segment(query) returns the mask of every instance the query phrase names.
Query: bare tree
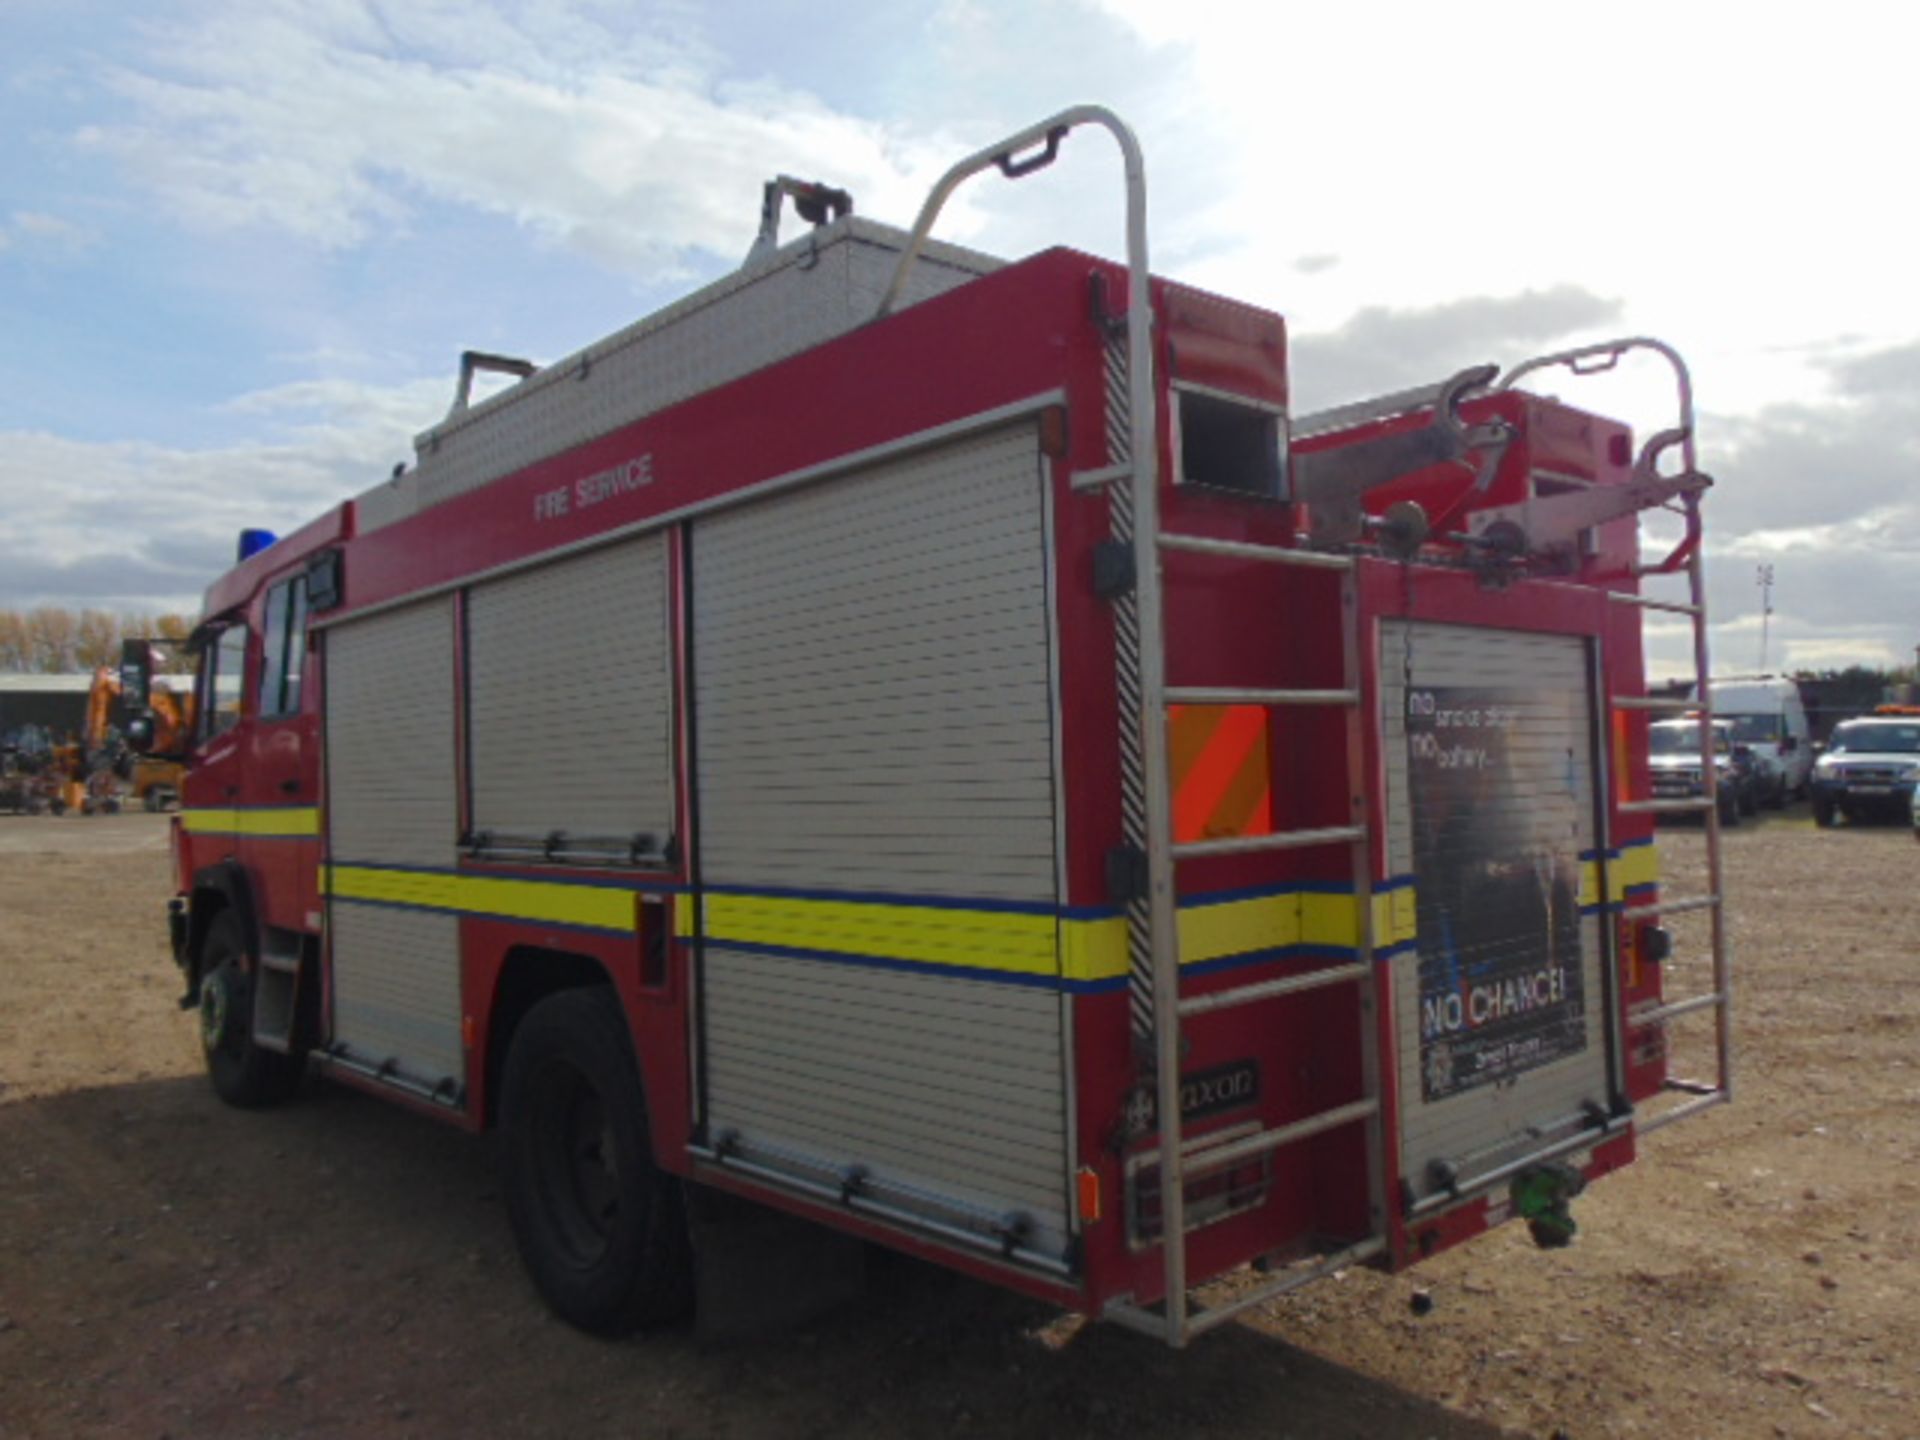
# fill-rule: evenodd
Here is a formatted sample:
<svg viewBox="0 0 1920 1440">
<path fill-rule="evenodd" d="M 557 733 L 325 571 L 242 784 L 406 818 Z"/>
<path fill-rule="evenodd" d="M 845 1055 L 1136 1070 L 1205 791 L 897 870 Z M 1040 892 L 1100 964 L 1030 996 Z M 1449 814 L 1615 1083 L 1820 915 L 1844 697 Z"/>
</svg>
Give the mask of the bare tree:
<svg viewBox="0 0 1920 1440">
<path fill-rule="evenodd" d="M 53 607 L 43 607 L 31 611 L 26 618 L 29 640 L 29 662 L 27 668 L 40 673 L 63 673 L 75 669 L 74 655 L 79 625 L 71 612 Z"/>
<path fill-rule="evenodd" d="M 80 668 L 90 671 L 103 667 L 118 667 L 122 629 L 120 621 L 104 610 L 88 609 L 80 613 L 75 632 L 74 658 Z"/>
<path fill-rule="evenodd" d="M 29 669 L 32 649 L 26 617 L 17 610 L 0 611 L 0 672 L 19 672 Z"/>
<path fill-rule="evenodd" d="M 154 619 L 152 631 L 147 632 L 153 637 L 175 642 L 170 649 L 167 667 L 170 673 L 191 673 L 194 668 L 193 659 L 184 651 L 184 642 L 192 632 L 194 625 L 193 617 L 177 614 L 161 614 Z"/>
</svg>

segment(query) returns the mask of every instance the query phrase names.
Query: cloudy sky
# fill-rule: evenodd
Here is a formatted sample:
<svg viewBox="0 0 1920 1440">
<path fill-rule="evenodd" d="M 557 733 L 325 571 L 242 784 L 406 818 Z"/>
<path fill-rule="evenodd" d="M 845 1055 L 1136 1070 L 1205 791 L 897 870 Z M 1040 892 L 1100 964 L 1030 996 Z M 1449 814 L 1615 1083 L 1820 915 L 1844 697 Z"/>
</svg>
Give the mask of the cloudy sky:
<svg viewBox="0 0 1920 1440">
<path fill-rule="evenodd" d="M 1147 151 L 1156 269 L 1287 314 L 1297 401 L 1308 409 L 1616 333 L 1654 333 L 1678 345 L 1694 364 L 1708 499 L 1716 667 L 1749 670 L 1760 660 L 1759 565 L 1774 566 L 1773 666 L 1909 663 L 1920 637 L 1920 204 L 1911 197 L 1920 6 L 1646 3 L 1302 6 L 1132 0 L 742 0 L 731 4 L 296 0 L 192 3 L 0 0 L 0 604 L 190 609 L 244 524 L 286 529 L 382 477 L 450 402 L 456 354 L 467 347 L 556 359 L 737 265 L 752 237 L 761 181 L 782 171 L 848 186 L 865 214 L 904 223 L 950 161 L 1075 101 L 1105 102 L 1133 122 Z M 1115 254 L 1121 215 L 1112 148 L 1090 135 L 1041 180 L 970 188 L 940 233 L 1012 257 L 1057 241 Z M 1671 423 L 1670 393 L 1653 368 L 1553 388 L 1649 430 Z M 1657 628 L 1654 670 L 1679 669 L 1683 637 Z"/>
</svg>

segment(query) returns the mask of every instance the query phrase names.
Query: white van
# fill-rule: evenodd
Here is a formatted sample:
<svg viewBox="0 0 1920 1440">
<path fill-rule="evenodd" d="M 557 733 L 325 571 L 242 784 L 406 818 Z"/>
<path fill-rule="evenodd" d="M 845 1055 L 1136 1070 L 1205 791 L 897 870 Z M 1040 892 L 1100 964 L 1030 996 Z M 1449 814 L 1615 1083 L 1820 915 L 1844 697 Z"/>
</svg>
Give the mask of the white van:
<svg viewBox="0 0 1920 1440">
<path fill-rule="evenodd" d="M 1813 764 L 1808 721 L 1797 683 L 1783 676 L 1765 675 L 1715 679 L 1710 682 L 1711 706 L 1716 718 L 1730 722 L 1734 744 L 1750 749 L 1754 757 L 1762 803 L 1777 807 L 1807 793 Z"/>
</svg>

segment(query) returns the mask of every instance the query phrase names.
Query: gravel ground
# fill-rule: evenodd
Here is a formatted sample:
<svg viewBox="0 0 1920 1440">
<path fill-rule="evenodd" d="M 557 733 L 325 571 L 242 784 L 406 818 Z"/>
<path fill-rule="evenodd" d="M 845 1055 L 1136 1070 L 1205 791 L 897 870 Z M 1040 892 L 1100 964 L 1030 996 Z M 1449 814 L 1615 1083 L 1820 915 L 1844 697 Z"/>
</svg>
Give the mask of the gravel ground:
<svg viewBox="0 0 1920 1440">
<path fill-rule="evenodd" d="M 1647 1139 L 1640 1162 L 1579 1201 L 1580 1241 L 1567 1252 L 1537 1253 L 1514 1226 L 1399 1277 L 1357 1271 L 1291 1297 L 1176 1354 L 915 1264 L 884 1265 L 858 1309 L 773 1341 L 727 1349 L 672 1334 L 609 1344 L 580 1336 L 547 1317 L 514 1262 L 488 1145 L 324 1084 L 276 1114 L 243 1114 L 221 1107 L 201 1078 L 190 1018 L 178 1012 L 160 910 L 169 886 L 161 816 L 0 819 L 0 1436 L 637 1435 L 664 1437 L 1194 1435 L 1217 1436 L 1920 1436 L 1920 1068 L 1915 895 L 1920 849 L 1901 828 L 1816 831 L 1801 809 L 1727 835 L 1738 1046 L 1739 1101 Z M 1678 892 L 1698 891 L 1699 833 L 1663 833 L 1663 863 Z M 1671 984 L 1682 991 L 1702 981 L 1699 924 L 1682 928 Z M 1704 1018 L 1676 1038 L 1683 1065 L 1703 1065 Z M 1415 1319 L 1407 1302 L 1418 1287 L 1432 1292 L 1433 1313 Z"/>
</svg>

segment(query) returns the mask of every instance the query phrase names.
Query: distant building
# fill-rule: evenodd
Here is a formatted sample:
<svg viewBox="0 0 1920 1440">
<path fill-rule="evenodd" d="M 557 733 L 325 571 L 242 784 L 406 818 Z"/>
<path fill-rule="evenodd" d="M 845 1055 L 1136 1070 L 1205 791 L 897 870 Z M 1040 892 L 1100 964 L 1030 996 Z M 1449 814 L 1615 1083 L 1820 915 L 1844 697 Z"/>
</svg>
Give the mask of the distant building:
<svg viewBox="0 0 1920 1440">
<path fill-rule="evenodd" d="M 87 702 L 93 679 L 91 672 L 78 674 L 0 673 L 0 741 L 4 741 L 29 724 L 52 732 L 57 737 L 79 733 L 85 725 Z"/>
</svg>

